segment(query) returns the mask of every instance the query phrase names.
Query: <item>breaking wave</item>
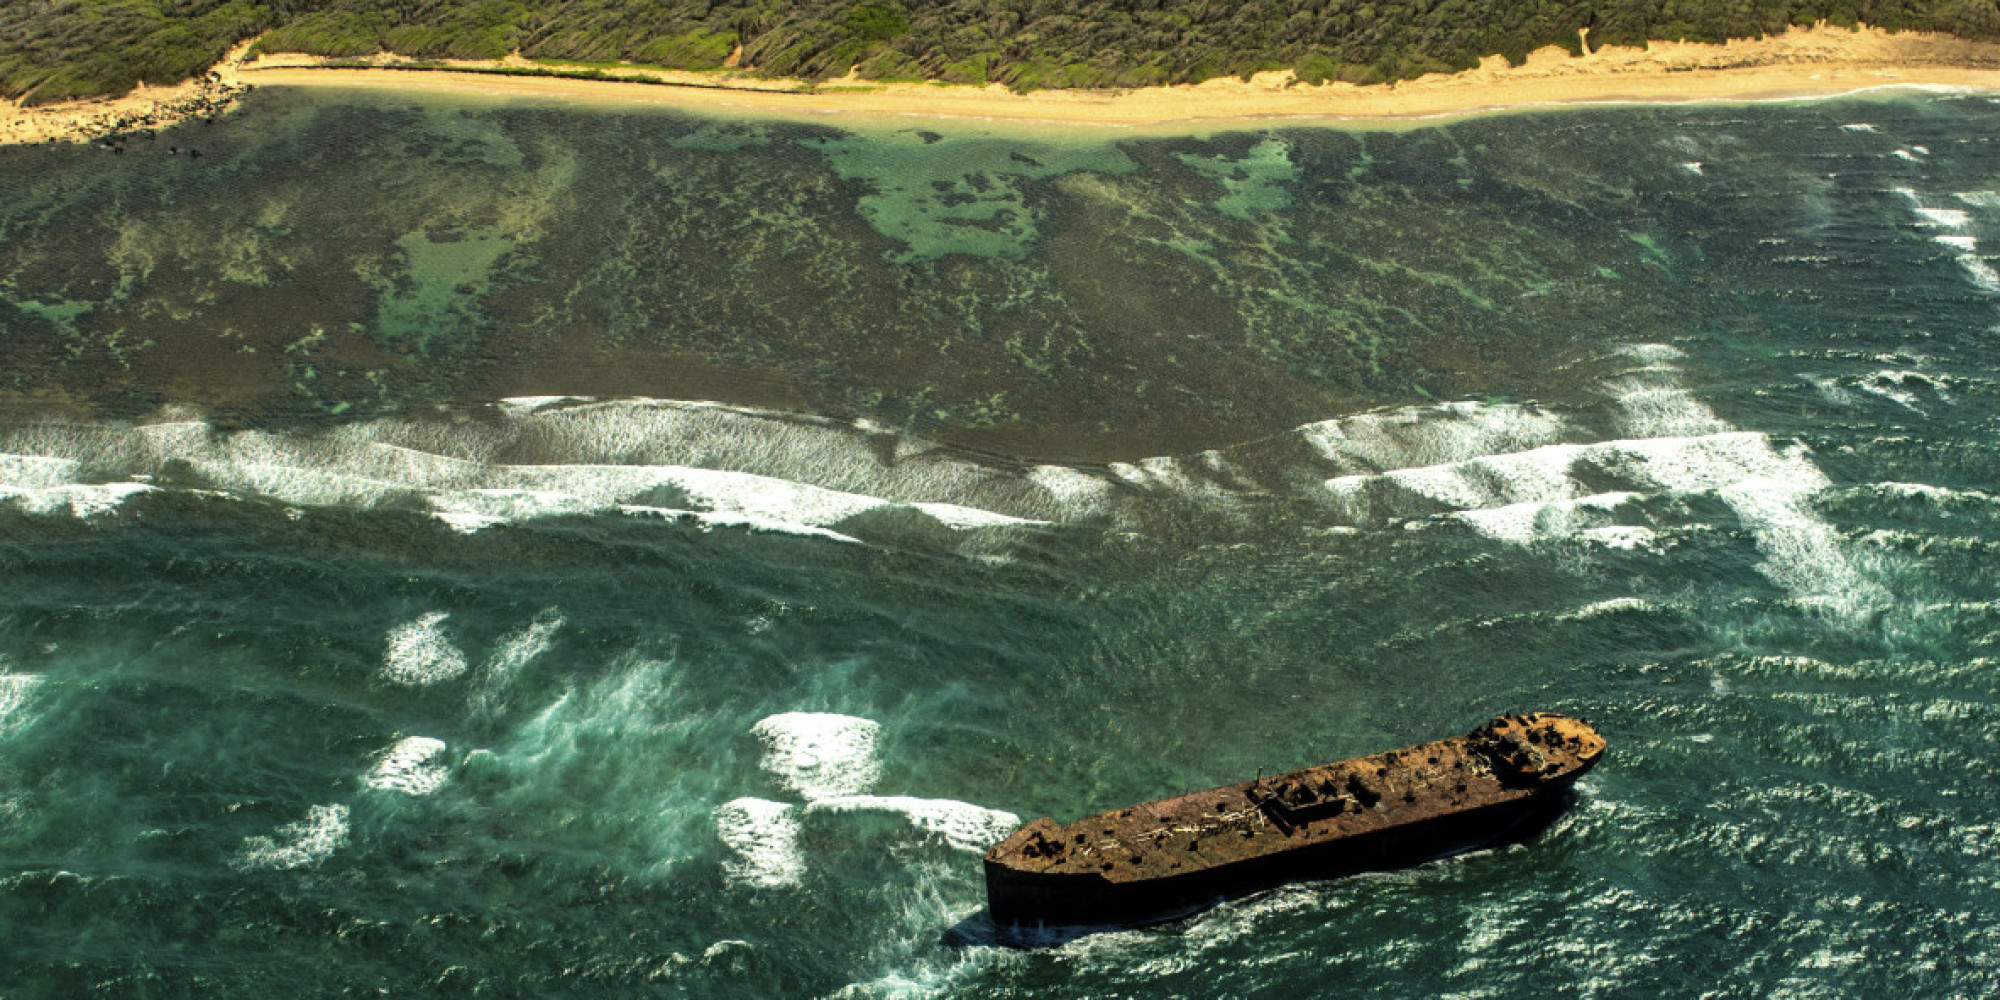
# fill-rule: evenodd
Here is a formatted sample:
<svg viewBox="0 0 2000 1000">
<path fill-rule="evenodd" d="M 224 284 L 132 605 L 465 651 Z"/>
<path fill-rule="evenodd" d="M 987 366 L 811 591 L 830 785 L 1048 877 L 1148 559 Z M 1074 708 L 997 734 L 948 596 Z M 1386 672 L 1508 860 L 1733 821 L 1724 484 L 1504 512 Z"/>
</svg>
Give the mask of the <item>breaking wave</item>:
<svg viewBox="0 0 2000 1000">
<path fill-rule="evenodd" d="M 1391 529 L 1413 522 L 1456 524 L 1510 545 L 1567 542 L 1625 552 L 1655 552 L 1660 530 L 1686 521 L 1686 497 L 1711 496 L 1729 507 L 1763 556 L 1765 575 L 1803 601 L 1843 615 L 1860 615 L 1886 600 L 1812 505 L 1829 483 L 1804 447 L 1728 424 L 1682 385 L 1673 346 L 1647 343 L 1623 349 L 1592 403 L 1558 410 L 1528 402 L 1454 402 L 1357 414 L 1307 424 L 1272 437 L 1184 456 L 1156 456 L 1094 467 L 993 465 L 870 423 L 691 402 L 524 397 L 495 403 L 480 419 L 367 421 L 313 433 L 227 432 L 185 417 L 132 425 L 38 424 L 0 432 L 0 497 L 27 512 L 101 516 L 136 497 L 170 488 L 264 498 L 303 507 L 413 505 L 463 533 L 563 516 L 610 515 L 793 534 L 834 541 L 939 546 L 976 556 L 1004 555 L 1016 541 L 1061 523 L 1126 531 L 1267 532 L 1276 518 L 1312 517 L 1321 529 Z M 417 686 L 452 679 L 469 669 L 434 615 L 392 633 L 383 677 Z M 1917 372 L 1885 372 L 1852 385 L 1821 385 L 1829 399 L 1870 391 L 1913 407 L 1950 397 L 1944 385 Z M 485 673 L 497 697 L 512 669 L 502 662 Z M 522 650 L 542 646 L 552 629 L 524 633 Z"/>
<path fill-rule="evenodd" d="M 349 838 L 349 807 L 341 804 L 311 806 L 305 819 L 279 827 L 273 836 L 254 836 L 246 838 L 233 864 L 240 869 L 286 870 L 317 866 L 346 844 Z"/>
<path fill-rule="evenodd" d="M 391 630 L 386 637 L 386 649 L 381 674 L 387 681 L 404 686 L 425 687 L 462 676 L 468 669 L 466 658 L 443 630 L 442 625 L 450 616 L 444 612 L 431 612 Z"/>
<path fill-rule="evenodd" d="M 429 795 L 442 786 L 450 775 L 447 767 L 440 760 L 448 746 L 439 739 L 418 736 L 404 738 L 390 748 L 364 780 L 367 787 L 397 792 L 414 797 Z"/>
<path fill-rule="evenodd" d="M 724 863 L 725 871 L 732 881 L 762 888 L 779 888 L 799 885 L 805 871 L 805 860 L 798 847 L 800 826 L 797 806 L 745 796 L 725 803 L 715 811 L 717 836 L 735 856 Z"/>
<path fill-rule="evenodd" d="M 864 793 L 874 786 L 882 768 L 876 752 L 880 726 L 871 720 L 835 714 L 794 712 L 770 716 L 758 722 L 751 731 L 766 747 L 760 766 L 787 790 L 809 801 Z"/>
</svg>

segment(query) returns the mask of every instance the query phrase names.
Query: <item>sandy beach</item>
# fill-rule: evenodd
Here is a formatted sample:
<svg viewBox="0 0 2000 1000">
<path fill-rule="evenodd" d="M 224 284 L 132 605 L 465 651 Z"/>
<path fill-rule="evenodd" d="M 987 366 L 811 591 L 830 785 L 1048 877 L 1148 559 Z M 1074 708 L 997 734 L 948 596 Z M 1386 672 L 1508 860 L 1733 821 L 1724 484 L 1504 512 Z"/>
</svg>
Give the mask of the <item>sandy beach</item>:
<svg viewBox="0 0 2000 1000">
<path fill-rule="evenodd" d="M 732 72 L 698 73 L 637 68 L 609 70 L 618 80 L 502 75 L 492 70 L 534 67 L 524 59 L 423 64 L 385 55 L 358 66 L 291 54 L 246 61 L 247 42 L 231 53 L 207 79 L 169 87 L 145 87 L 115 100 L 26 108 L 0 103 L 0 143 L 84 141 L 150 118 L 145 128 L 179 118 L 213 114 L 246 88 L 258 86 L 341 88 L 544 98 L 613 105 L 650 105 L 767 115 L 909 116 L 1113 127 L 1167 127 L 1263 118 L 1313 118 L 1367 122 L 1453 117 L 1537 107 L 1626 103 L 1734 102 L 1830 96 L 1886 86 L 2000 90 L 2000 44 L 1972 42 L 1943 35 L 1818 27 L 1718 45 L 1658 41 L 1643 49 L 1607 47 L 1576 56 L 1552 47 L 1536 52 L 1520 67 L 1491 56 L 1477 69 L 1384 85 L 1299 84 L 1288 71 L 1186 85 L 1117 91 L 1042 90 L 1020 95 L 998 85 L 982 87 L 840 79 L 816 84 Z"/>
</svg>

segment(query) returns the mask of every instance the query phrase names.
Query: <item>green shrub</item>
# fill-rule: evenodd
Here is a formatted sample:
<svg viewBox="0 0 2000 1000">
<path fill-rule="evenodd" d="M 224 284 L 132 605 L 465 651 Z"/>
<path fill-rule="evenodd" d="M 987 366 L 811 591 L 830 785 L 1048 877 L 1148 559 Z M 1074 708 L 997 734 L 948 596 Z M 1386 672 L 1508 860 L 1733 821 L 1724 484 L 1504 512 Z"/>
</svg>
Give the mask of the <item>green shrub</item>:
<svg viewBox="0 0 2000 1000">
<path fill-rule="evenodd" d="M 868 5 L 851 9 L 841 22 L 850 35 L 867 41 L 884 42 L 894 40 L 908 31 L 910 25 L 907 19 L 895 11 L 883 6 Z"/>
<path fill-rule="evenodd" d="M 737 44 L 737 35 L 732 32 L 710 32 L 699 28 L 679 34 L 647 42 L 635 51 L 635 60 L 644 64 L 691 70 L 709 70 L 721 68 Z"/>
</svg>

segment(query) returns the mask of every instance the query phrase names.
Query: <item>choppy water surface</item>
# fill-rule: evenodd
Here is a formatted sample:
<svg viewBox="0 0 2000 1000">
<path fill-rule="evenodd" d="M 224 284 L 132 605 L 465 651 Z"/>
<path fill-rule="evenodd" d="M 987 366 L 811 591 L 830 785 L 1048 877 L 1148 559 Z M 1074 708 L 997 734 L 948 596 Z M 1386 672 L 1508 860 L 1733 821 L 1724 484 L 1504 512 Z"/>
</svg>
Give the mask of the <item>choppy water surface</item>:
<svg viewBox="0 0 2000 1000">
<path fill-rule="evenodd" d="M 10 149 L 0 160 L 0 769 L 0 996 L 496 995 L 501 996 L 1983 996 L 1995 981 L 2000 494 L 1994 450 L 2000 104 L 1960 97 L 1517 116 L 1390 133 L 1290 127 L 1198 137 L 1116 137 L 759 123 L 496 104 L 358 103 L 274 92 L 232 121 L 105 149 Z M 977 853 L 1021 820 L 1097 809 L 1464 731 L 1495 712 L 1536 708 L 1590 717 L 1613 742 L 1570 813 L 1536 841 L 1401 872 L 1277 890 L 1168 926 L 1011 950 L 984 924 Z"/>
</svg>

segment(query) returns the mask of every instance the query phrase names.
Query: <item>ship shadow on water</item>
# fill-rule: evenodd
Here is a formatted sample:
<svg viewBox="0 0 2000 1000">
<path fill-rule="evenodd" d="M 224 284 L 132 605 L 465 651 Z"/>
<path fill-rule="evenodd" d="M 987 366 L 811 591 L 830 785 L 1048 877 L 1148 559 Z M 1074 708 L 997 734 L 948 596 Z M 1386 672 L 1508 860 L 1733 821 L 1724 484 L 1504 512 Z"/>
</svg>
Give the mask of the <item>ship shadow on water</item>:
<svg viewBox="0 0 2000 1000">
<path fill-rule="evenodd" d="M 1469 854 L 1497 850 L 1533 841 L 1549 830 L 1575 803 L 1578 793 L 1572 787 L 1526 815 L 1498 835 L 1474 845 L 1436 855 L 1413 864 L 1380 869 L 1364 869 L 1327 874 L 1302 871 L 1294 877 L 1244 887 L 1244 891 L 1216 897 L 1198 905 L 1147 919 L 1119 923 L 1088 925 L 1061 925 L 1039 924 L 1033 926 L 997 925 L 988 909 L 982 909 L 951 926 L 939 939 L 946 948 L 1001 947 L 1025 951 L 1057 947 L 1093 934 L 1142 928 L 1164 928 L 1196 919 L 1222 904 L 1248 899 L 1294 884 L 1333 881 L 1377 871 L 1397 871 L 1418 868 Z"/>
</svg>

